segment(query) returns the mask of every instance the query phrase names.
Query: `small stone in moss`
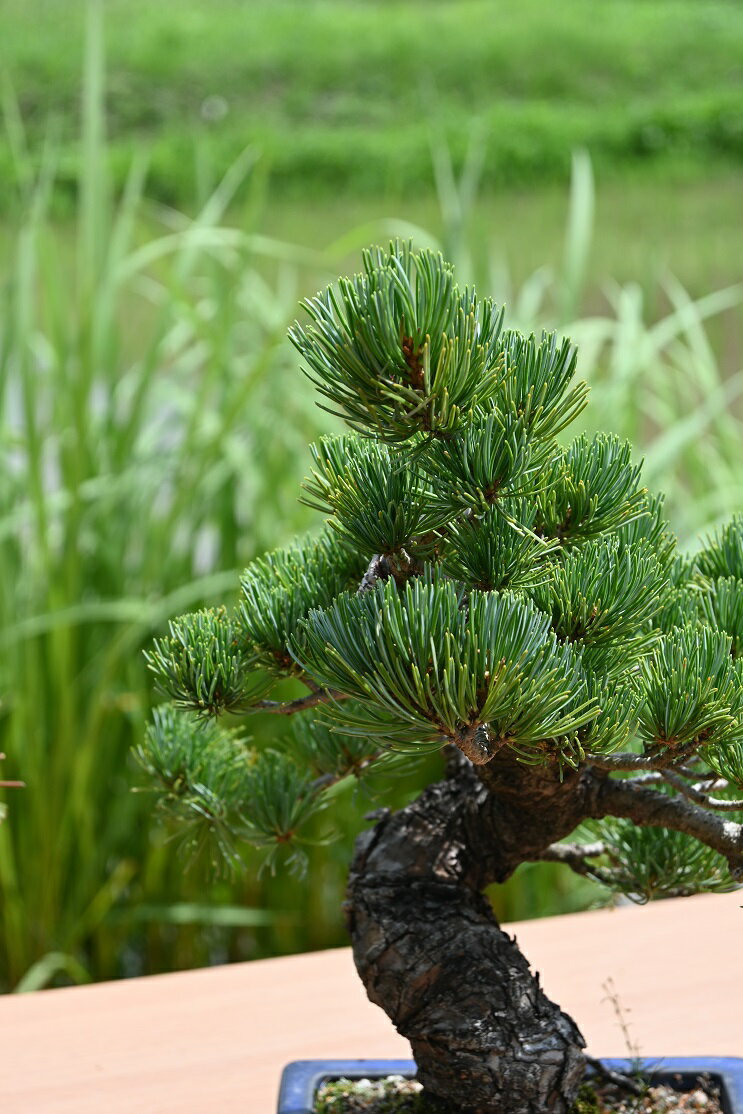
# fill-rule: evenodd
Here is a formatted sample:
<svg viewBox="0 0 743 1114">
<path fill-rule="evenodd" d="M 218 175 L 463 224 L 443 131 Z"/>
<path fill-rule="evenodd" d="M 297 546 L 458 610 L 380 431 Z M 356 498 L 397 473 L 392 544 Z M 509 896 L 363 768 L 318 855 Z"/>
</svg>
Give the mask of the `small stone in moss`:
<svg viewBox="0 0 743 1114">
<path fill-rule="evenodd" d="M 366 1079 L 356 1080 L 340 1079 L 327 1082 L 318 1091 L 315 1108 L 316 1114 L 448 1114 L 444 1107 L 423 1095 L 421 1085 L 415 1080 L 397 1076 L 391 1076 L 385 1079 L 371 1080 Z"/>
<path fill-rule="evenodd" d="M 424 1095 L 420 1084 L 415 1080 L 396 1075 L 384 1079 L 351 1081 L 347 1079 L 339 1079 L 325 1083 L 316 1096 L 315 1114 L 462 1114 Z M 722 1114 L 722 1109 L 716 1096 L 703 1086 L 689 1092 L 678 1092 L 666 1086 L 650 1086 L 639 1095 L 627 1095 L 609 1094 L 610 1088 L 596 1088 L 596 1084 L 584 1083 L 569 1114 Z"/>
</svg>

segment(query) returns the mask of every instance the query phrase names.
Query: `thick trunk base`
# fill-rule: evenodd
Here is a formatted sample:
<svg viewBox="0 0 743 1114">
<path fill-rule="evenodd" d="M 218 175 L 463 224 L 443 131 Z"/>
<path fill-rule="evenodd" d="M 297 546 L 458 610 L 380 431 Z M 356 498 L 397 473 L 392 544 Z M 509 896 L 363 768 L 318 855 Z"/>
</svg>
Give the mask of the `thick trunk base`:
<svg viewBox="0 0 743 1114">
<path fill-rule="evenodd" d="M 382 818 L 373 830 L 360 837 L 349 883 L 347 913 L 356 965 L 371 1000 L 380 1005 L 411 1044 L 423 1086 L 451 1110 L 477 1114 L 568 1114 L 584 1072 L 583 1039 L 574 1022 L 545 995 L 515 941 L 500 929 L 487 900 L 469 884 L 466 852 L 454 837 L 457 827 L 471 829 L 472 809 L 483 803 L 482 794 L 468 792 L 475 786 L 448 781 L 432 787 L 403 812 Z"/>
</svg>

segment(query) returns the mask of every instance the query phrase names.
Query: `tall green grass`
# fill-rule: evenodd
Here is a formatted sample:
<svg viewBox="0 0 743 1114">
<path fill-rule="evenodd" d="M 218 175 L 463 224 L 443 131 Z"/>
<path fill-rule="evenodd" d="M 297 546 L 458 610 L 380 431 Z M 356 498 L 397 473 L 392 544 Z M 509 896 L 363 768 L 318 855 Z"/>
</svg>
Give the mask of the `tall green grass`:
<svg viewBox="0 0 743 1114">
<path fill-rule="evenodd" d="M 153 696 L 139 650 L 170 616 L 205 602 L 235 599 L 238 569 L 253 556 L 307 525 L 296 497 L 309 441 L 326 425 L 283 340 L 299 292 L 320 284 L 362 245 L 396 231 L 436 243 L 430 231 L 400 222 L 378 222 L 338 234 L 325 254 L 278 242 L 250 224 L 261 187 L 249 150 L 210 188 L 205 167 L 196 218 L 145 204 L 147 165 L 135 159 L 120 193 L 111 189 L 104 133 L 102 37 L 99 6 L 91 4 L 84 87 L 82 157 L 75 224 L 57 226 L 50 216 L 61 156 L 52 136 L 40 157 L 31 157 L 20 116 L 10 96 L 4 108 L 14 172 L 16 232 L 0 269 L 4 287 L 0 320 L 0 693 L 0 750 L 7 754 L 3 775 L 27 782 L 10 800 L 10 817 L 0 829 L 0 988 L 28 989 L 53 982 L 111 977 L 344 942 L 340 905 L 349 848 L 368 803 L 345 793 L 342 842 L 313 850 L 309 886 L 254 875 L 212 882 L 198 865 L 189 872 L 152 817 L 149 797 L 130 792 L 138 777 L 128 762 L 129 747 L 140 738 Z M 646 458 L 649 482 L 668 491 L 670 514 L 686 541 L 739 506 L 741 456 L 740 376 L 725 374 L 706 327 L 711 317 L 742 302 L 740 287 L 692 300 L 669 277 L 660 313 L 651 313 L 638 286 L 609 288 L 602 312 L 585 318 L 585 280 L 592 233 L 592 177 L 586 158 L 576 158 L 563 262 L 552 274 L 541 270 L 515 288 L 503 266 L 489 267 L 471 247 L 471 224 L 482 168 L 475 145 L 459 174 L 441 143 L 434 154 L 446 253 L 457 260 L 461 277 L 508 301 L 512 323 L 528 329 L 552 324 L 571 333 L 581 346 L 581 368 L 595 389 L 585 421 L 633 437 Z M 493 896 L 500 914 L 512 918 L 573 908 L 591 895 L 552 869 L 528 868 Z M 239 189 L 249 201 L 237 223 L 232 200 Z M 395 787 L 397 801 L 416 790 L 414 781 Z M 259 738 L 277 728 L 255 721 Z"/>
<path fill-rule="evenodd" d="M 182 882 L 182 864 L 150 834 L 149 802 L 132 794 L 128 750 L 142 733 L 152 696 L 139 649 L 170 615 L 233 595 L 239 567 L 304 523 L 296 498 L 305 447 L 316 426 L 306 391 L 298 391 L 283 337 L 296 302 L 295 270 L 279 259 L 270 284 L 256 266 L 257 254 L 281 256 L 283 247 L 221 224 L 235 191 L 249 176 L 254 156 L 247 151 L 221 180 L 193 221 L 165 212 L 161 232 L 143 235 L 145 164 L 133 163 L 122 195 L 114 200 L 108 187 L 103 130 L 100 8 L 92 4 L 86 60 L 79 208 L 74 230 L 53 228 L 48 218 L 57 167 L 55 146 L 48 143 L 38 175 L 31 172 L 18 115 L 9 101 L 5 111 L 16 164 L 18 232 L 5 268 L 0 327 L 0 471 L 0 736 L 11 773 L 27 782 L 0 831 L 0 988 L 36 985 L 60 971 L 105 978 L 157 962 L 128 954 L 130 936 L 152 922 L 184 921 L 184 904 L 173 910 L 174 896 L 189 903 L 191 921 L 230 922 L 223 909 L 204 912 L 197 882 Z M 248 909 L 230 913 L 232 923 L 261 924 L 270 917 Z"/>
</svg>

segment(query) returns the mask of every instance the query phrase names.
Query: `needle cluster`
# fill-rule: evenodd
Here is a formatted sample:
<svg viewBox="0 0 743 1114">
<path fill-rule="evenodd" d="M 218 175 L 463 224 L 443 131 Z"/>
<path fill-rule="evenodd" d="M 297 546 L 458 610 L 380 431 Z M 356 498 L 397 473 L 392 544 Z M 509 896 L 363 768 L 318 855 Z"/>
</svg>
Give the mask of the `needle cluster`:
<svg viewBox="0 0 743 1114">
<path fill-rule="evenodd" d="M 660 497 L 647 493 L 630 445 L 610 435 L 563 437 L 587 401 L 585 385 L 574 382 L 576 352 L 568 339 L 503 331 L 503 311 L 456 284 L 452 268 L 439 256 L 397 244 L 364 253 L 362 271 L 304 303 L 309 320 L 289 333 L 327 409 L 343 417 L 352 431 L 314 444 L 302 499 L 326 517 L 323 531 L 258 560 L 245 571 L 236 612 L 202 612 L 175 620 L 147 657 L 165 695 L 184 713 L 160 712 L 139 755 L 170 803 L 259 845 L 297 846 L 305 821 L 332 799 L 331 787 L 347 777 L 393 776 L 395 752 L 414 757 L 440 747 L 456 748 L 478 769 L 503 761 L 539 765 L 565 776 L 577 770 L 593 788 L 590 839 L 543 853 L 634 897 L 725 886 L 743 871 L 743 830 L 736 820 L 743 780 L 743 517 L 737 517 L 703 545 L 696 557 L 680 557 Z M 193 712 L 202 718 L 249 713 L 297 715 L 302 727 L 257 756 L 220 726 L 213 736 L 191 722 Z M 288 702 L 264 699 L 282 677 L 302 681 L 306 694 Z M 666 830 L 675 833 L 661 854 L 659 841 Z"/>
</svg>

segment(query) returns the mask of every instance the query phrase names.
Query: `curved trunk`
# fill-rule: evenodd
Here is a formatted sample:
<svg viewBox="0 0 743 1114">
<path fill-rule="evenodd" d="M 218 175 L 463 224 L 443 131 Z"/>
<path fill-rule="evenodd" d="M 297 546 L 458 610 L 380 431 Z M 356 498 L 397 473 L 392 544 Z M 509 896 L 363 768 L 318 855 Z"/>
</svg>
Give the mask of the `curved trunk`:
<svg viewBox="0 0 743 1114">
<path fill-rule="evenodd" d="M 383 1007 L 401 1033 L 410 1040 L 423 1086 L 451 1109 L 488 1114 L 562 1114 L 569 1110 L 584 1072 L 583 1039 L 574 1022 L 547 998 L 513 939 L 501 930 L 481 891 L 490 880 L 506 878 L 528 854 L 514 852 L 528 830 L 527 845 L 543 848 L 572 830 L 587 808 L 585 785 L 577 777 L 570 783 L 522 766 L 507 777 L 505 767 L 490 769 L 487 788 L 469 765 L 456 760 L 451 777 L 428 788 L 417 801 L 395 814 L 383 813 L 374 828 L 359 838 L 350 876 L 346 910 L 356 965 L 371 1000 Z M 531 817 L 515 802 L 533 802 Z M 524 778 L 531 779 L 531 793 L 525 793 Z"/>
</svg>

